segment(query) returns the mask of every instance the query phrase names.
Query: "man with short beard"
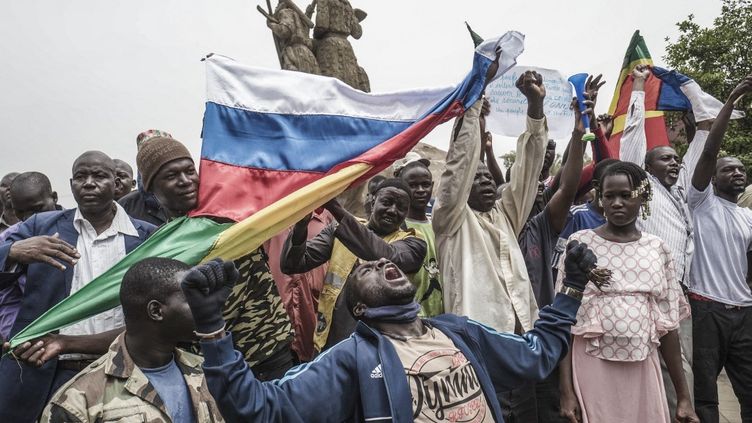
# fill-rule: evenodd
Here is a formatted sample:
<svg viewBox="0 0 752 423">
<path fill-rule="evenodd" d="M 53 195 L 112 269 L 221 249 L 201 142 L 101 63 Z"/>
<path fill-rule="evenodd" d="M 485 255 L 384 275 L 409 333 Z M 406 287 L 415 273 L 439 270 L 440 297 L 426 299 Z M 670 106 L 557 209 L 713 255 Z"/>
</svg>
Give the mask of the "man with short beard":
<svg viewBox="0 0 752 423">
<path fill-rule="evenodd" d="M 119 184 L 112 159 L 102 152 L 90 151 L 78 156 L 72 167 L 71 190 L 78 207 L 74 209 L 36 214 L 21 224 L 16 232 L 0 245 L 0 276 L 8 281 L 26 275 L 26 283 L 24 295 L 17 317 L 10 333 L 12 337 L 66 297 L 77 291 L 106 271 L 144 241 L 156 229 L 151 224 L 131 218 L 113 199 L 115 189 Z M 101 355 L 122 329 L 123 321 L 121 309 L 117 307 L 89 318 L 33 341 L 24 343 L 0 360 L 0 421 L 19 423 L 36 421 L 48 399 L 59 387 Z M 4 350 L 10 348 L 6 342 Z"/>
<path fill-rule="evenodd" d="M 307 241 L 308 217 L 297 223 L 285 242 L 280 263 L 281 270 L 287 274 L 304 273 L 328 261 L 328 267 L 319 301 L 318 312 L 318 323 L 314 337 L 314 347 L 318 353 L 349 336 L 355 327 L 355 323 L 344 304 L 344 297 L 341 292 L 350 273 L 359 260 L 389 259 L 405 273 L 413 274 L 421 268 L 426 252 L 426 242 L 416 236 L 413 230 L 404 230 L 400 228 L 403 223 L 411 202 L 410 190 L 400 179 L 387 179 L 376 188 L 371 216 L 367 222 L 358 220 L 348 212 L 334 199 L 323 205 L 337 221 Z"/>
<path fill-rule="evenodd" d="M 194 318 L 205 356 L 203 367 L 209 388 L 226 420 L 230 422 L 263 422 L 306 423 L 355 421 L 424 422 L 474 421 L 479 423 L 504 421 L 495 392 L 545 378 L 568 349 L 570 333 L 589 274 L 595 266 L 596 256 L 582 244 L 571 244 L 567 250 L 565 292 L 558 294 L 552 305 L 543 309 L 534 328 L 523 335 L 501 333 L 465 317 L 448 314 L 425 320 L 418 318 L 419 305 L 414 301 L 416 288 L 395 264 L 384 258 L 359 265 L 349 274 L 344 295 L 347 310 L 358 322 L 353 335 L 320 355 L 316 360 L 291 370 L 281 379 L 268 384 L 258 381 L 242 360 L 242 356 L 233 350 L 231 336 L 225 332 L 220 308 L 237 276 L 230 263 L 211 262 L 212 269 L 191 272 L 183 279 L 182 287 Z"/>
<path fill-rule="evenodd" d="M 748 270 L 747 255 L 752 245 L 752 210 L 736 205 L 739 195 L 744 191 L 747 179 L 745 165 L 736 157 L 717 158 L 736 100 L 752 92 L 752 75 L 749 75 L 733 90 L 711 127 L 692 179 L 687 196 L 695 230 L 695 253 L 692 259 L 692 270 L 690 276 L 689 297 L 693 321 L 693 360 L 695 409 L 702 422 L 717 422 L 719 418 L 717 377 L 724 367 L 740 404 L 742 422 L 752 421 L 752 362 L 749 357 L 752 346 L 752 290 L 747 282 Z"/>
</svg>

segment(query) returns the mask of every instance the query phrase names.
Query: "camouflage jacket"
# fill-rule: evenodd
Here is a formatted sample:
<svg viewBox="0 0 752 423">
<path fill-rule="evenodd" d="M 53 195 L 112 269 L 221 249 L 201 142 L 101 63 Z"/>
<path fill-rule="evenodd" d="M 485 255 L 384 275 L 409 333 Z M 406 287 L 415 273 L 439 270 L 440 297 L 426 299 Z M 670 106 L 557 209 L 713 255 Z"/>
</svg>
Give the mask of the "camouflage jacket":
<svg viewBox="0 0 752 423">
<path fill-rule="evenodd" d="M 41 421 L 55 423 L 132 422 L 171 422 L 170 417 L 162 400 L 141 370 L 135 365 L 127 351 L 122 332 L 111 345 L 108 352 L 77 375 L 57 391 L 45 409 Z M 175 353 L 176 361 L 184 376 L 192 402 L 196 422 L 220 422 L 224 421 L 209 391 L 201 366 L 204 359 L 176 348 Z"/>
<path fill-rule="evenodd" d="M 240 272 L 240 277 L 224 306 L 223 317 L 226 322 L 226 327 L 232 334 L 236 349 L 241 352 L 249 366 L 254 367 L 263 362 L 282 349 L 289 349 L 294 335 L 291 323 L 275 282 L 269 269 L 267 256 L 263 248 L 258 248 L 245 256 L 233 261 Z"/>
</svg>

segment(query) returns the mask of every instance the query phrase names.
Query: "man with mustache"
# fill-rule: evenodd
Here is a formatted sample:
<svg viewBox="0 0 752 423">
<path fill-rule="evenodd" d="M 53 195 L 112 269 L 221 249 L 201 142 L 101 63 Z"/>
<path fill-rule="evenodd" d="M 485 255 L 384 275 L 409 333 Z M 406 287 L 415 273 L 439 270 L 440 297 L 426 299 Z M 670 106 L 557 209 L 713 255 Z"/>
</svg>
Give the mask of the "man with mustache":
<svg viewBox="0 0 752 423">
<path fill-rule="evenodd" d="M 342 207 L 335 199 L 323 205 L 337 221 L 307 241 L 308 218 L 303 219 L 295 225 L 284 245 L 280 265 L 283 273 L 290 274 L 306 272 L 328 261 L 328 268 L 318 305 L 318 323 L 314 337 L 314 346 L 318 353 L 348 337 L 355 327 L 355 322 L 349 314 L 341 292 L 350 273 L 359 260 L 374 260 L 386 258 L 392 261 L 404 272 L 410 274 L 417 272 L 421 268 L 426 252 L 426 242 L 415 235 L 415 231 L 401 229 L 411 203 L 411 191 L 400 179 L 386 179 L 376 188 L 371 216 L 367 222 L 361 222 Z"/>
</svg>

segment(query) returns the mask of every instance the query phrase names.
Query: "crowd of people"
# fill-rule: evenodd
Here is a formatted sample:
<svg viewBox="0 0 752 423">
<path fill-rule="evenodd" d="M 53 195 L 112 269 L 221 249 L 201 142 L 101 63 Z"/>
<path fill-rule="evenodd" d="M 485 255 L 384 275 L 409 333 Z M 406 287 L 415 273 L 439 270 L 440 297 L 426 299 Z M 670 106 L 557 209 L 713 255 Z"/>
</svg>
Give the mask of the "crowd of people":
<svg viewBox="0 0 752 423">
<path fill-rule="evenodd" d="M 338 422 L 343 421 L 446 422 L 719 422 L 717 378 L 724 368 L 740 405 L 742 422 L 752 422 L 752 284 L 747 257 L 752 248 L 752 210 L 745 207 L 746 170 L 739 158 L 718 156 L 735 102 L 752 91 L 752 74 L 738 84 L 718 113 L 687 112 L 689 149 L 682 159 L 670 145 L 647 149 L 644 85 L 652 73 L 642 65 L 631 72 L 632 91 L 618 158 L 595 154 L 597 163 L 584 164 L 586 132 L 595 133 L 594 150 L 610 143 L 612 117 L 594 115 L 602 77 L 588 78 L 582 108 L 573 100 L 575 124 L 560 170 L 552 172 L 556 143 L 548 138 L 543 102 L 547 92 L 541 75 L 529 70 L 515 84 L 527 100 L 527 128 L 516 142 L 516 160 L 505 176 L 494 157 L 492 136 L 484 127 L 490 104 L 482 98 L 455 120 L 444 173 L 434 182 L 429 161 L 413 153 L 368 182 L 364 216 L 356 216 L 334 199 L 236 261 L 217 260 L 193 267 L 174 259 L 152 257 L 136 263 L 124 274 L 119 306 L 12 349 L 5 342 L 0 368 L 0 422 L 172 421 L 177 422 Z M 191 152 L 168 132 L 150 129 L 137 136 L 136 175 L 127 162 L 88 150 L 73 161 L 70 184 L 76 207 L 62 208 L 48 178 L 41 172 L 10 173 L 0 180 L 0 339 L 6 341 L 65 298 L 78 291 L 145 241 L 157 228 L 197 208 L 200 179 Z M 591 127 L 583 126 L 583 115 L 590 116 Z"/>
</svg>

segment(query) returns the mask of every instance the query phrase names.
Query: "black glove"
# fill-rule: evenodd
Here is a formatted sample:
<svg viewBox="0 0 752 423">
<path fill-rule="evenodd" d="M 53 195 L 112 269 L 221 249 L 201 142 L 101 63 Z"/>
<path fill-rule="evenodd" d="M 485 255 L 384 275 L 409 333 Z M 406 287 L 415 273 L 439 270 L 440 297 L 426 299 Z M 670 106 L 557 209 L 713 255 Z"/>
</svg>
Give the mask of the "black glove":
<svg viewBox="0 0 752 423">
<path fill-rule="evenodd" d="M 206 334 L 217 331 L 223 327 L 222 309 L 235 283 L 239 277 L 239 272 L 231 261 L 224 262 L 220 259 L 215 259 L 207 263 L 193 267 L 183 278 L 181 282 L 181 287 L 192 312 L 197 332 Z"/>
<path fill-rule="evenodd" d="M 587 284 L 590 272 L 596 267 L 597 258 L 593 252 L 585 244 L 574 240 L 569 242 L 566 248 L 566 254 L 564 262 L 565 274 L 563 284 L 583 292 Z"/>
</svg>

